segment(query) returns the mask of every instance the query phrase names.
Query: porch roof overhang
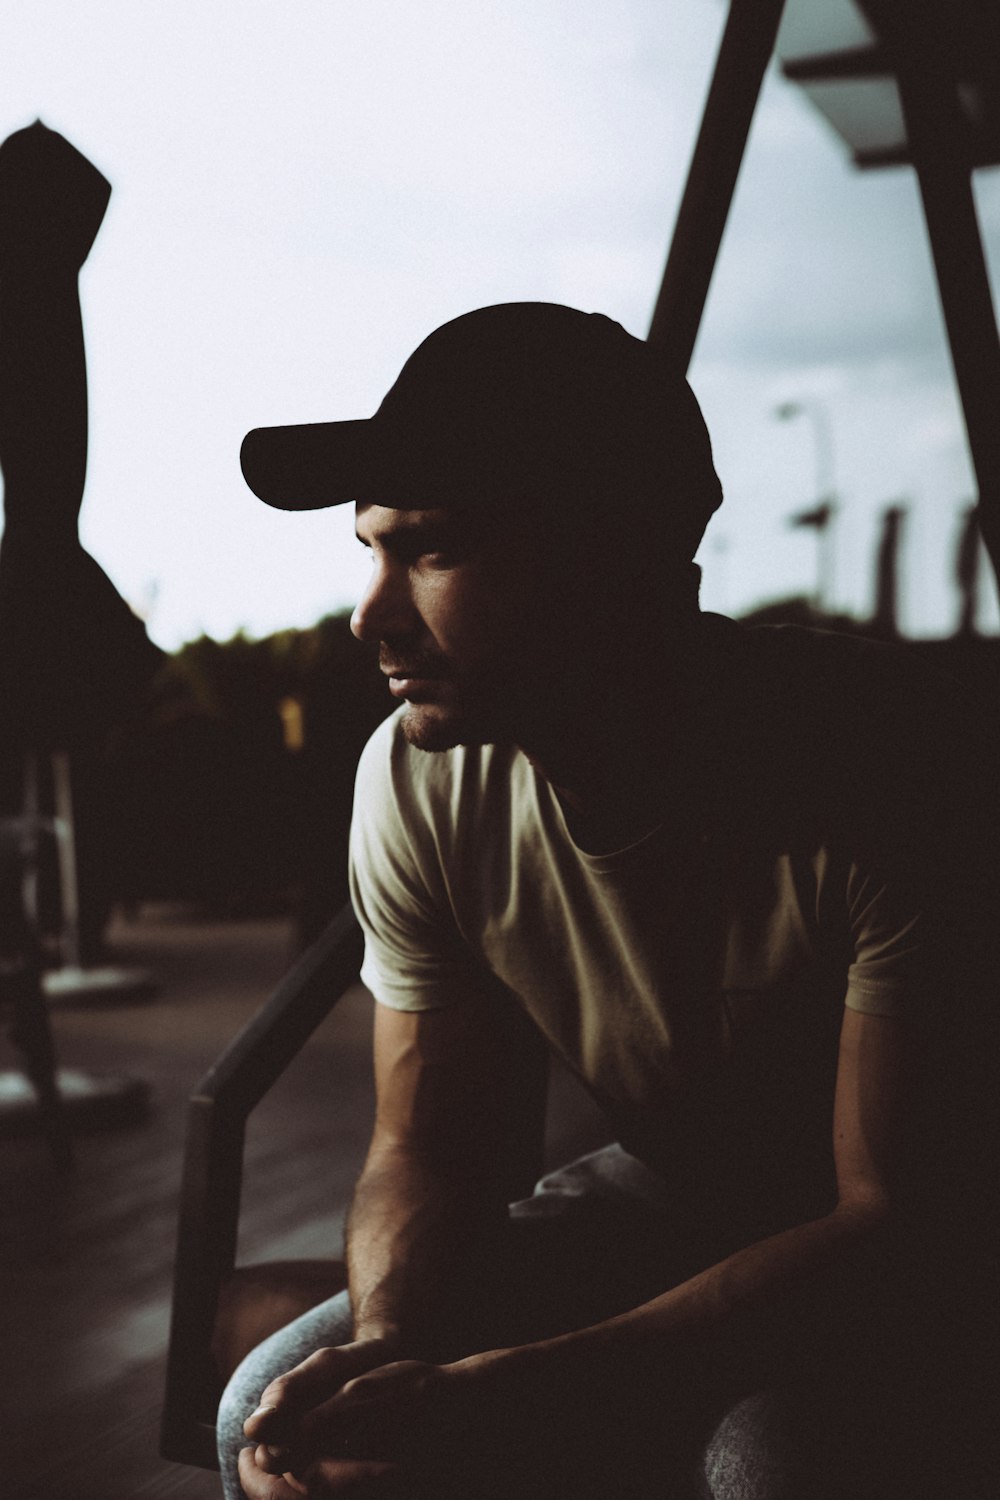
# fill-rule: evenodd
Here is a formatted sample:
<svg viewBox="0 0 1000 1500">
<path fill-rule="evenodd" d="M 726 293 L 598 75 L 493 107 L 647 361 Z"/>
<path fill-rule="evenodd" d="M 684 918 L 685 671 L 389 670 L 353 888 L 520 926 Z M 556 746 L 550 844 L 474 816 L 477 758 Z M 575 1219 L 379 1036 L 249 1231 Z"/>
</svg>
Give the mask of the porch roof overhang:
<svg viewBox="0 0 1000 1500">
<path fill-rule="evenodd" d="M 995 0 L 729 0 L 728 15 L 648 335 L 685 370 L 691 359 L 761 85 L 771 56 L 776 55 L 786 76 L 802 86 L 845 141 L 860 167 L 912 164 L 917 176 L 979 496 L 979 522 L 996 575 L 1000 576 L 1000 343 L 972 185 L 973 168 L 1000 163 L 1000 8 Z"/>
<path fill-rule="evenodd" d="M 775 52 L 785 77 L 800 86 L 850 150 L 855 163 L 862 169 L 915 163 L 898 79 L 928 69 L 949 83 L 955 103 L 955 127 L 962 138 L 962 153 L 972 168 L 1000 164 L 1000 7 L 993 0 L 834 0 L 788 0 L 776 39 Z"/>
</svg>

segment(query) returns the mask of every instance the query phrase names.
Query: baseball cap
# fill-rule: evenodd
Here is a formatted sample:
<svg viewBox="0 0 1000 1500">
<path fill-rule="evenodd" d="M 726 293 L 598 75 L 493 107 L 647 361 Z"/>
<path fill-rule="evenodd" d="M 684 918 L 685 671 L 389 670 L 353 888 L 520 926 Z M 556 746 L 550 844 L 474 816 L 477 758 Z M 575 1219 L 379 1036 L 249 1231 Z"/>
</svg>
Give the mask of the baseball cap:
<svg viewBox="0 0 1000 1500">
<path fill-rule="evenodd" d="M 306 510 L 357 501 L 404 509 L 463 506 L 535 509 L 542 505 L 613 505 L 634 491 L 663 496 L 664 505 L 676 510 L 677 540 L 692 556 L 709 517 L 723 499 L 707 430 L 693 391 L 660 350 L 633 336 L 608 317 L 551 303 L 525 302 L 482 307 L 443 324 L 417 347 L 373 416 L 363 419 L 254 429 L 244 439 L 240 458 L 246 483 L 261 500 L 284 510 Z"/>
</svg>

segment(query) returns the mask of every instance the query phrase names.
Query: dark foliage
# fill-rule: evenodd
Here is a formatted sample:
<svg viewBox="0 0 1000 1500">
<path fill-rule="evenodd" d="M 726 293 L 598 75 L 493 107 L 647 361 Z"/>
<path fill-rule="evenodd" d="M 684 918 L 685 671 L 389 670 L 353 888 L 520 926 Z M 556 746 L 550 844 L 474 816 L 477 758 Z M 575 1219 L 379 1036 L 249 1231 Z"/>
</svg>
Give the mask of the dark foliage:
<svg viewBox="0 0 1000 1500">
<path fill-rule="evenodd" d="M 346 844 L 357 759 L 369 735 L 392 706 L 372 655 L 350 636 L 348 614 L 336 614 L 305 630 L 288 630 L 258 641 L 239 635 L 224 644 L 202 636 L 169 660 L 145 709 L 117 735 L 87 800 L 103 804 L 106 815 L 96 843 L 103 844 L 105 865 L 113 842 L 113 886 L 106 895 L 129 903 L 152 898 L 187 898 L 210 912 L 239 914 L 290 906 L 298 913 L 304 939 L 312 936 L 346 897 Z"/>
</svg>

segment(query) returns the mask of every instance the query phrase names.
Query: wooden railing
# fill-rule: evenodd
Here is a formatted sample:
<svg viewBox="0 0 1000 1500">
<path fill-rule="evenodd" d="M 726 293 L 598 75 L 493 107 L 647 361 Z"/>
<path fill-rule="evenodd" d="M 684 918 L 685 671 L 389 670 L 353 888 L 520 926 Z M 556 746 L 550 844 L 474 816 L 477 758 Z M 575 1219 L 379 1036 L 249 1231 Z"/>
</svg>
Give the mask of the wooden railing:
<svg viewBox="0 0 1000 1500">
<path fill-rule="evenodd" d="M 171 1328 L 160 1449 L 168 1460 L 215 1468 L 215 1420 L 220 1384 L 211 1356 L 211 1342 L 221 1288 L 234 1267 L 240 1204 L 245 1128 L 249 1115 L 358 975 L 364 944 L 352 907 L 346 906 L 288 973 L 269 1000 L 243 1028 L 198 1085 L 189 1101 L 180 1203 Z"/>
</svg>

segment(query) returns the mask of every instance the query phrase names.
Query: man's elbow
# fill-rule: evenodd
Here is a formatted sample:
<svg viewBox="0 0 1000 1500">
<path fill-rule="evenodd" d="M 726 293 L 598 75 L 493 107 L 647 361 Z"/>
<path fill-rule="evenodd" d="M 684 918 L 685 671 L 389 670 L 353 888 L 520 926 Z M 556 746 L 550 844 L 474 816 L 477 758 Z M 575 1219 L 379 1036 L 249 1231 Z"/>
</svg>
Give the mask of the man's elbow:
<svg viewBox="0 0 1000 1500">
<path fill-rule="evenodd" d="M 908 1194 L 893 1194 L 878 1187 L 842 1195 L 831 1217 L 837 1226 L 843 1258 L 860 1268 L 864 1278 L 885 1289 L 889 1281 L 904 1285 L 925 1272 L 942 1237 L 942 1226 L 920 1201 Z"/>
</svg>

